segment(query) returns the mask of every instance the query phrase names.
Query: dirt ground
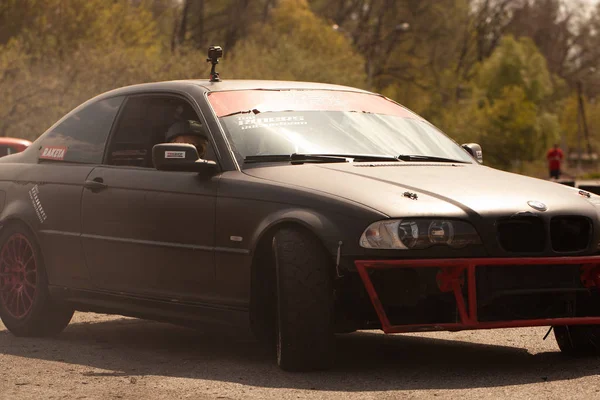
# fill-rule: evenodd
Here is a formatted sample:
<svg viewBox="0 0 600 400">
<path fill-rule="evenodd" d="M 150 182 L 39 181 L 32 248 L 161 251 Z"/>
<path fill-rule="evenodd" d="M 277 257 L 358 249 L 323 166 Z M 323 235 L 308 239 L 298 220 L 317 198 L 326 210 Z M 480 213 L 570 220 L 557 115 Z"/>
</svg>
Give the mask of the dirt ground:
<svg viewBox="0 0 600 400">
<path fill-rule="evenodd" d="M 398 398 L 473 399 L 487 398 L 600 399 L 599 358 L 572 360 L 560 355 L 552 334 L 543 342 L 547 328 L 511 329 L 490 331 L 387 336 L 372 331 L 338 336 L 337 343 L 339 357 L 333 371 L 297 374 L 285 373 L 277 368 L 271 355 L 250 339 L 205 333 L 169 325 L 128 318 L 78 312 L 64 333 L 54 339 L 26 339 L 13 337 L 0 322 L 0 399 L 322 399 L 394 399 Z"/>
</svg>

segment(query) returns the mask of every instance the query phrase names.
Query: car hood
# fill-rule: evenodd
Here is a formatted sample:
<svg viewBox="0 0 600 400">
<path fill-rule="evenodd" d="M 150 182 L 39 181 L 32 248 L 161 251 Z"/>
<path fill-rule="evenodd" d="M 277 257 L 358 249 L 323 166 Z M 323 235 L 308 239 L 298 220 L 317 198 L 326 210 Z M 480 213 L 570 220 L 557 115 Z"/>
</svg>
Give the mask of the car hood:
<svg viewBox="0 0 600 400">
<path fill-rule="evenodd" d="M 528 202 L 540 202 L 547 206 L 547 214 L 578 214 L 598 217 L 597 207 L 591 203 L 596 196 L 589 199 L 572 188 L 557 183 L 506 172 L 475 164 L 429 163 L 395 163 L 357 163 L 284 165 L 260 167 L 244 170 L 245 173 L 254 177 L 322 192 L 348 199 L 374 209 L 391 217 L 423 216 L 472 217 L 479 215 L 494 216 L 509 215 L 519 212 L 537 212 Z"/>
</svg>

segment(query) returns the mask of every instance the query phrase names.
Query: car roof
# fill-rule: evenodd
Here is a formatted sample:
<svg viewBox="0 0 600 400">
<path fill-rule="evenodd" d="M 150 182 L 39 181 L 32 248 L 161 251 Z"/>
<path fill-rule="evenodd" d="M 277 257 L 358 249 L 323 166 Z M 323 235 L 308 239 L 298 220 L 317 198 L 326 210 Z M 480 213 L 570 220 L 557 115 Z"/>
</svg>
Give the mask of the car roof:
<svg viewBox="0 0 600 400">
<path fill-rule="evenodd" d="M 369 93 L 357 88 L 339 85 L 312 82 L 292 81 L 262 80 L 224 80 L 220 82 L 210 82 L 206 80 L 194 80 L 190 82 L 193 82 L 209 91 L 254 90 L 261 89 L 265 90 L 298 89 L 304 90 L 308 89 L 327 90 L 336 90 Z"/>
<path fill-rule="evenodd" d="M 357 88 L 339 85 L 319 83 L 294 81 L 258 80 L 224 80 L 220 82 L 209 82 L 207 78 L 203 80 L 197 79 L 191 79 L 189 80 L 182 80 L 148 83 L 127 86 L 109 91 L 96 97 L 91 100 L 99 100 L 100 98 L 133 94 L 150 91 L 157 91 L 180 90 L 184 91 L 191 86 L 198 87 L 207 92 L 223 91 L 244 90 L 325 90 L 348 91 L 362 93 L 371 93 Z"/>
</svg>

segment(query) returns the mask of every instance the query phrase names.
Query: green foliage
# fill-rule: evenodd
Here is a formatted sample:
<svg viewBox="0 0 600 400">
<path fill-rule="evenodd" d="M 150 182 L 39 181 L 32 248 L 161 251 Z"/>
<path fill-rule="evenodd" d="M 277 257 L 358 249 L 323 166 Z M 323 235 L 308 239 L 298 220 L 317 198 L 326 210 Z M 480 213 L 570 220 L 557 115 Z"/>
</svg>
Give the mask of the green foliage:
<svg viewBox="0 0 600 400">
<path fill-rule="evenodd" d="M 538 104 L 553 92 L 553 87 L 544 56 L 538 51 L 531 38 L 522 38 L 516 41 L 511 35 L 503 38 L 500 45 L 489 58 L 482 65 L 477 78 L 478 86 L 484 88 L 488 99 L 492 102 L 503 95 L 505 87 L 513 86 L 522 87 L 528 100 L 534 103 Z"/>
<path fill-rule="evenodd" d="M 502 168 L 508 168 L 512 166 L 517 166 L 519 161 L 530 161 L 537 155 L 535 151 L 537 147 L 538 133 L 536 128 L 537 118 L 537 108 L 535 104 L 528 100 L 524 90 L 516 86 L 508 86 L 502 90 L 494 104 L 486 109 L 486 118 L 484 124 L 485 132 L 482 138 L 482 145 L 486 150 L 486 161 Z"/>
<path fill-rule="evenodd" d="M 454 137 L 462 141 L 479 141 L 484 148 L 486 164 L 501 168 L 522 171 L 522 163 L 542 158 L 546 147 L 560 138 L 560 126 L 558 116 L 552 112 L 553 107 L 549 97 L 553 92 L 553 86 L 544 58 L 527 37 L 517 40 L 509 36 L 502 39 L 501 43 L 491 56 L 478 66 L 476 75 L 472 85 L 466 90 L 467 98 L 442 111 L 438 123 Z"/>
<path fill-rule="evenodd" d="M 480 103 L 473 101 L 467 101 L 469 102 L 454 104 L 442 111 L 438 117 L 432 118 L 432 120 L 438 127 L 443 127 L 444 131 L 458 142 L 461 143 L 476 142 L 481 143 L 483 134 L 486 128 L 486 109 L 481 107 Z M 488 161 L 487 153 L 492 149 L 486 148 L 486 164 Z"/>
<path fill-rule="evenodd" d="M 432 93 L 416 85 L 404 84 L 394 84 L 384 88 L 381 92 L 382 94 L 397 101 L 410 109 L 426 118 L 430 118 L 430 113 L 435 109 L 432 107 L 433 99 Z"/>
<path fill-rule="evenodd" d="M 583 179 L 600 179 L 600 172 L 593 172 L 585 174 L 580 178 Z"/>
<path fill-rule="evenodd" d="M 359 56 L 345 37 L 331 28 L 326 22 L 318 18 L 310 9 L 304 0 L 282 0 L 276 8 L 272 10 L 268 23 L 257 27 L 249 37 L 240 41 L 232 51 L 231 57 L 227 62 L 227 76 L 250 79 L 302 80 L 333 83 L 364 87 L 365 77 L 363 70 L 364 60 Z"/>
<path fill-rule="evenodd" d="M 152 13 L 146 7 L 133 5 L 127 0 L 118 0 L 110 2 L 103 0 L 27 0 L 32 6 L 27 16 L 28 23 L 19 30 L 17 37 L 28 53 L 38 59 L 53 59 L 57 56 L 62 60 L 77 50 L 84 48 L 92 48 L 108 50 L 116 48 L 141 48 L 149 50 L 157 47 L 157 29 Z"/>
<path fill-rule="evenodd" d="M 546 149 L 556 143 L 561 143 L 561 128 L 559 120 L 559 116 L 553 113 L 543 112 L 537 116 L 536 129 L 539 135 L 539 139 L 536 144 L 540 154 Z"/>
</svg>

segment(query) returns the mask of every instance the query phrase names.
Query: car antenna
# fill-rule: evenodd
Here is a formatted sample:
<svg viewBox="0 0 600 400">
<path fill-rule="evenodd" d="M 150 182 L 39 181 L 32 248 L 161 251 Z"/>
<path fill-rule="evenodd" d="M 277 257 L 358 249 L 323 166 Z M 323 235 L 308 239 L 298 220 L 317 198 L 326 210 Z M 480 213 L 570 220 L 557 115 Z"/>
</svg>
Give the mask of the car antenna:
<svg viewBox="0 0 600 400">
<path fill-rule="evenodd" d="M 219 73 L 215 71 L 215 67 L 219 62 L 219 58 L 223 57 L 223 49 L 219 46 L 210 46 L 208 50 L 208 56 L 206 61 L 211 62 L 212 66 L 210 74 L 210 82 L 219 82 L 221 81 Z"/>
</svg>

